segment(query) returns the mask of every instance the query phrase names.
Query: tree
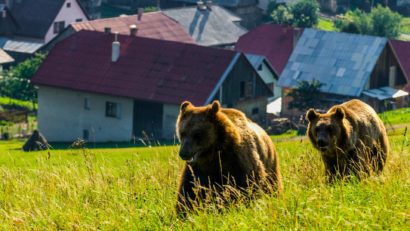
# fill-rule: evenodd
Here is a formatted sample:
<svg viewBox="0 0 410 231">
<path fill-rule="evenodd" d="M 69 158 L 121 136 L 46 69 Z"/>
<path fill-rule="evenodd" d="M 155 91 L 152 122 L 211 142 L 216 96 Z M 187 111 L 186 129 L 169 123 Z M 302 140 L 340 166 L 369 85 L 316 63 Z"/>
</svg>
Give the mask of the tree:
<svg viewBox="0 0 410 231">
<path fill-rule="evenodd" d="M 34 87 L 30 84 L 30 80 L 37 70 L 45 58 L 45 54 L 35 54 L 33 57 L 22 62 L 13 68 L 7 71 L 5 71 L 3 79 L 0 79 L 0 95 L 17 99 L 35 101 L 37 93 Z"/>
<path fill-rule="evenodd" d="M 392 38 L 398 37 L 400 33 L 400 28 L 401 16 L 397 13 L 393 12 L 387 7 L 383 7 L 380 5 L 372 9 L 370 13 L 366 13 L 357 9 L 353 11 L 349 11 L 345 14 L 345 18 L 340 20 L 335 20 L 335 25 L 340 31 L 345 32 L 355 33 L 362 34 L 366 34 L 385 37 Z"/>
<path fill-rule="evenodd" d="M 277 6 L 272 12 L 271 15 L 273 22 L 279 24 L 285 24 L 300 27 L 312 27 L 318 23 L 318 17 L 319 7 L 318 3 L 314 0 L 301 0 L 296 3 L 288 6 L 282 5 Z"/>
<path fill-rule="evenodd" d="M 292 5 L 291 6 L 291 11 L 293 15 L 294 22 L 294 26 L 301 27 L 311 27 L 317 24 L 319 16 L 318 17 L 319 7 L 317 1 L 313 0 L 301 0 Z"/>
<path fill-rule="evenodd" d="M 288 108 L 291 109 L 297 109 L 303 111 L 315 106 L 320 100 L 320 87 L 324 85 L 323 84 L 316 80 L 311 81 L 313 82 L 303 81 L 300 82 L 298 87 L 294 90 L 289 93 L 288 96 L 292 97 L 293 100 L 288 104 Z"/>
<path fill-rule="evenodd" d="M 402 17 L 397 13 L 392 11 L 387 7 L 383 7 L 379 4 L 378 6 L 372 9 L 369 15 L 370 18 L 372 22 L 373 27 L 372 34 L 374 35 L 392 38 L 398 37 L 400 33 L 400 25 Z"/>
<path fill-rule="evenodd" d="M 281 24 L 292 25 L 293 23 L 293 16 L 286 6 L 282 5 L 279 5 L 277 9 L 273 11 L 271 15 L 273 22 L 277 24 Z"/>
</svg>

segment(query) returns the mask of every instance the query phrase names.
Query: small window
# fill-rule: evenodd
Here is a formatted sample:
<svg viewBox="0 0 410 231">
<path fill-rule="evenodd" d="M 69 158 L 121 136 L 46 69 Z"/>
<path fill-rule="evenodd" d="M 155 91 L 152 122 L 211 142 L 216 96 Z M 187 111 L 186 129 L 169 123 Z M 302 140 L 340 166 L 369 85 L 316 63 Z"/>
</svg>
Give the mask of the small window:
<svg viewBox="0 0 410 231">
<path fill-rule="evenodd" d="M 106 117 L 120 118 L 120 105 L 118 103 L 110 102 L 106 102 Z"/>
<path fill-rule="evenodd" d="M 240 84 L 240 96 L 241 98 L 248 97 L 252 97 L 253 95 L 253 85 L 252 81 L 241 81 Z"/>
<path fill-rule="evenodd" d="M 259 113 L 259 108 L 253 108 L 252 111 L 252 115 L 260 114 Z"/>
<path fill-rule="evenodd" d="M 54 34 L 57 34 L 64 30 L 65 26 L 65 21 L 60 21 L 58 22 L 54 22 Z"/>
<path fill-rule="evenodd" d="M 85 141 L 89 140 L 89 130 L 85 129 L 83 131 L 83 140 L 87 140 Z"/>
<path fill-rule="evenodd" d="M 257 69 L 258 71 L 262 71 L 263 69 L 263 65 L 261 64 Z"/>
<path fill-rule="evenodd" d="M 71 3 L 69 1 L 67 4 L 66 2 L 66 7 L 69 8 L 71 7 Z"/>
<path fill-rule="evenodd" d="M 86 110 L 90 110 L 90 103 L 88 98 L 84 98 L 84 109 Z"/>
<path fill-rule="evenodd" d="M 81 18 L 79 18 L 74 21 L 78 22 L 82 22 L 84 20 Z"/>
</svg>

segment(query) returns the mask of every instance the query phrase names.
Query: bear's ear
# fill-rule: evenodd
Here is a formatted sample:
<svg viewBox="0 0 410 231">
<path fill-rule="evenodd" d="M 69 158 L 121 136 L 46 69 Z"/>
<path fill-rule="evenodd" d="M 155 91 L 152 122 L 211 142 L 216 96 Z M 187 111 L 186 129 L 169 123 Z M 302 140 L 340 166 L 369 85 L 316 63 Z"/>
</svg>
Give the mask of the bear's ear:
<svg viewBox="0 0 410 231">
<path fill-rule="evenodd" d="M 345 112 L 343 108 L 337 107 L 333 115 L 334 118 L 342 120 L 345 116 Z"/>
<path fill-rule="evenodd" d="M 313 109 L 311 107 L 311 110 L 310 108 L 306 114 L 306 119 L 310 122 L 311 122 L 319 116 L 317 112 Z"/>
<path fill-rule="evenodd" d="M 180 109 L 181 112 L 186 112 L 189 108 L 193 106 L 189 101 L 185 101 L 181 104 Z"/>
<path fill-rule="evenodd" d="M 211 108 L 211 112 L 215 114 L 220 110 L 221 106 L 218 100 L 214 100 L 216 101 L 213 101 Z"/>
</svg>

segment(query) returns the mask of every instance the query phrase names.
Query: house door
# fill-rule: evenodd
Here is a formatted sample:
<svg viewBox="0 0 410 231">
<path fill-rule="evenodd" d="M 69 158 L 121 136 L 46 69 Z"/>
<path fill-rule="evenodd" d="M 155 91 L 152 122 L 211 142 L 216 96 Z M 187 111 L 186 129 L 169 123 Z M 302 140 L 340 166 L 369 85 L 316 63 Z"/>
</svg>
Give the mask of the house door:
<svg viewBox="0 0 410 231">
<path fill-rule="evenodd" d="M 133 133 L 136 138 L 148 138 L 153 141 L 163 138 L 161 137 L 162 125 L 163 109 L 163 105 L 159 103 L 155 103 L 140 101 L 134 101 L 134 108 L 133 129 Z"/>
</svg>

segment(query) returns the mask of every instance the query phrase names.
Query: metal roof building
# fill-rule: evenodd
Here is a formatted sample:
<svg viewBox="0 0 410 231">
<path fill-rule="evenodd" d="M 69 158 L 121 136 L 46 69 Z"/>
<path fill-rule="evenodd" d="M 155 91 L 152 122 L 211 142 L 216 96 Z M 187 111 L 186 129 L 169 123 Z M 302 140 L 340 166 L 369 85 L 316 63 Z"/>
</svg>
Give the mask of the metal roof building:
<svg viewBox="0 0 410 231">
<path fill-rule="evenodd" d="M 198 10 L 196 6 L 164 10 L 163 13 L 180 23 L 191 36 L 197 44 L 205 46 L 226 46 L 233 45 L 237 42 L 238 38 L 247 32 L 247 30 L 239 25 L 240 18 L 219 6 L 214 5 L 211 10 Z"/>
<path fill-rule="evenodd" d="M 387 42 L 386 38 L 372 36 L 332 32 L 322 31 L 311 29 L 305 29 L 290 57 L 288 62 L 280 77 L 279 84 L 284 87 L 295 88 L 298 86 L 300 81 L 311 81 L 316 80 L 324 84 L 321 88 L 321 92 L 356 97 L 360 96 L 368 81 L 379 57 Z"/>
</svg>

